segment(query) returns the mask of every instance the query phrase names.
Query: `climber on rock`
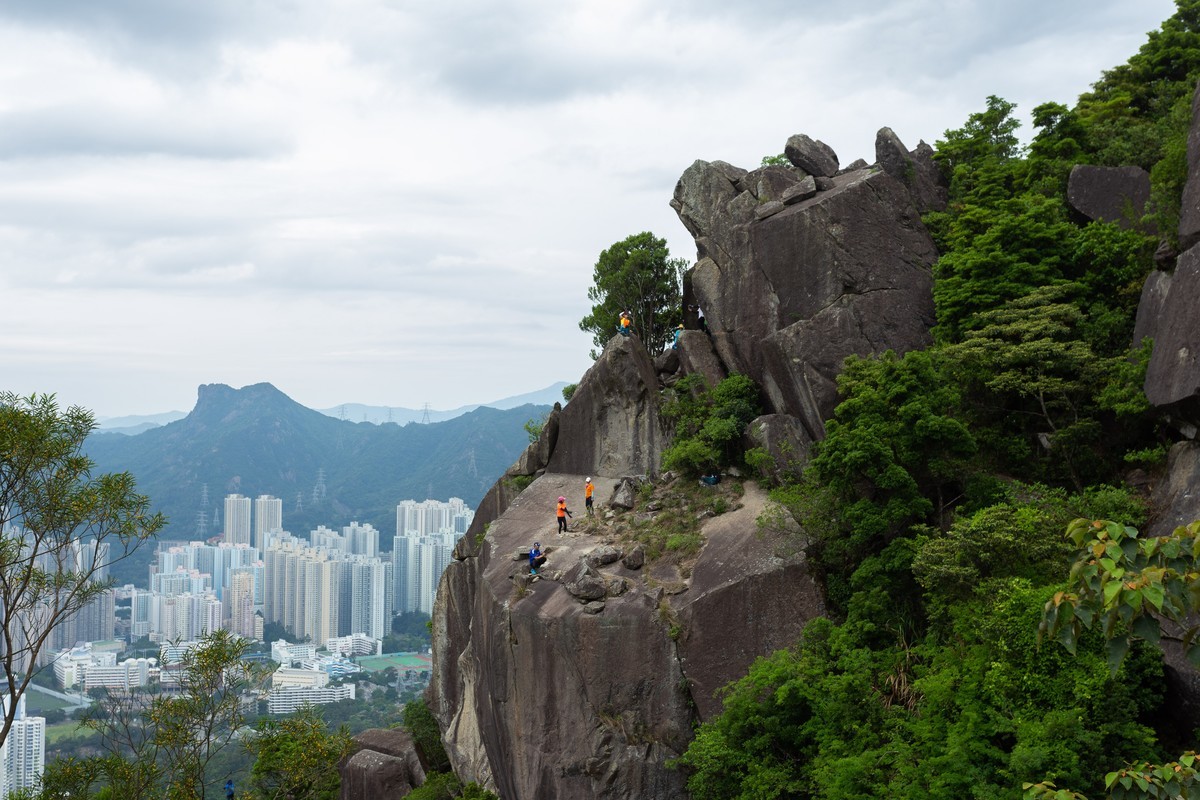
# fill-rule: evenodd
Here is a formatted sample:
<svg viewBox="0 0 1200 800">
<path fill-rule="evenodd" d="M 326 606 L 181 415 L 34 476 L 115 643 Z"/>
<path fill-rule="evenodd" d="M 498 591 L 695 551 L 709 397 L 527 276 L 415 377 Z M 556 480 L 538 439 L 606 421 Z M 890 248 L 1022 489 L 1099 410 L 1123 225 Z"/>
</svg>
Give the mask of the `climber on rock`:
<svg viewBox="0 0 1200 800">
<path fill-rule="evenodd" d="M 634 330 L 630 312 L 626 311 L 622 311 L 620 315 L 620 320 L 618 330 L 620 334 L 627 337 L 633 334 Z"/>
<path fill-rule="evenodd" d="M 567 524 L 567 516 L 574 517 L 567 508 L 565 497 L 561 496 L 557 500 L 556 514 L 559 534 L 565 533 L 568 529 Z"/>
<path fill-rule="evenodd" d="M 537 575 L 537 569 L 545 563 L 547 559 L 540 548 L 540 542 L 534 542 L 530 550 L 529 555 L 530 575 Z"/>
</svg>

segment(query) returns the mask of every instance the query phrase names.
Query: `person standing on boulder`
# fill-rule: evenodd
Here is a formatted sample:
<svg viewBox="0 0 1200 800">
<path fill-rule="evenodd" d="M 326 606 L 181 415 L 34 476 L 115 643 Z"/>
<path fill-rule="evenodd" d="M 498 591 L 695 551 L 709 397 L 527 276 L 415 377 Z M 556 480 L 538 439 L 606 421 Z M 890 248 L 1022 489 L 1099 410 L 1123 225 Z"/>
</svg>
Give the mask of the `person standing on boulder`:
<svg viewBox="0 0 1200 800">
<path fill-rule="evenodd" d="M 573 516 L 567 508 L 565 496 L 559 496 L 557 503 L 556 512 L 558 528 L 558 533 L 561 534 L 567 532 L 567 516 Z"/>
<path fill-rule="evenodd" d="M 590 476 L 585 479 L 585 509 L 587 516 L 594 516 L 593 499 L 594 486 L 592 482 L 592 478 Z"/>
<path fill-rule="evenodd" d="M 684 325 L 680 323 L 674 333 L 674 337 L 672 345 L 672 350 L 678 350 L 680 337 L 684 329 Z"/>
</svg>

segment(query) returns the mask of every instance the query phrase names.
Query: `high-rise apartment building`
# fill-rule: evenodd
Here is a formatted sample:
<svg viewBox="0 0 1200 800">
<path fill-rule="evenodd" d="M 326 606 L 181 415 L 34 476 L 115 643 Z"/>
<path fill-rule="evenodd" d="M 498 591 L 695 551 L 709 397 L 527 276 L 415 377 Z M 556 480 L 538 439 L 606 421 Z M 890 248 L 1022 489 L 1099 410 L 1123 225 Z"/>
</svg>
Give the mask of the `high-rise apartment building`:
<svg viewBox="0 0 1200 800">
<path fill-rule="evenodd" d="M 431 614 L 438 583 L 443 572 L 452 559 L 455 545 L 462 534 L 450 531 L 422 536 L 396 536 L 393 545 L 393 572 L 394 578 L 393 601 L 396 614 L 417 611 Z"/>
<path fill-rule="evenodd" d="M 264 615 L 267 621 L 280 623 L 298 637 L 308 636 L 316 643 L 338 635 L 340 572 L 338 565 L 338 552 L 325 548 L 307 547 L 302 541 L 293 538 L 279 542 L 267 552 L 264 571 L 266 587 Z"/>
<path fill-rule="evenodd" d="M 238 567 L 231 570 L 230 583 L 224 599 L 224 617 L 228 622 L 227 629 L 233 633 L 249 639 L 256 639 L 255 630 L 255 602 L 256 576 L 254 567 Z"/>
<path fill-rule="evenodd" d="M 115 591 L 110 589 L 97 594 L 74 613 L 64 618 L 54 627 L 48 640 L 49 647 L 43 649 L 44 654 L 50 654 L 65 648 L 71 648 L 78 642 L 106 641 L 114 638 L 116 621 L 115 610 Z"/>
<path fill-rule="evenodd" d="M 182 594 L 178 595 L 157 595 L 151 607 L 151 638 L 160 642 L 195 641 L 221 627 L 222 619 L 222 602 L 210 593 L 203 595 Z"/>
<path fill-rule="evenodd" d="M 261 495 L 254 500 L 253 524 L 251 545 L 261 551 L 265 550 L 266 544 L 266 534 L 272 531 L 282 530 L 282 499 L 267 495 Z"/>
<path fill-rule="evenodd" d="M 353 554 L 362 555 L 374 558 L 379 556 L 379 531 L 368 523 L 360 524 L 355 520 L 341 530 L 347 542 L 348 552 Z"/>
<path fill-rule="evenodd" d="M 389 633 L 393 601 L 392 563 L 363 555 L 349 555 L 342 560 L 339 624 L 339 637 L 361 632 L 374 639 L 381 639 Z"/>
<path fill-rule="evenodd" d="M 10 792 L 36 788 L 44 771 L 46 721 L 44 717 L 28 717 L 25 712 L 25 699 L 23 695 L 18 701 L 15 717 L 7 737 L 0 749 L 0 797 L 7 797 Z M 3 704 L 6 714 L 11 702 L 10 695 L 4 695 Z"/>
<path fill-rule="evenodd" d="M 251 499 L 237 494 L 231 494 L 226 496 L 224 503 L 224 541 L 229 544 L 240 544 L 251 545 Z"/>
<path fill-rule="evenodd" d="M 422 501 L 404 500 L 397 505 L 397 534 L 393 541 L 393 604 L 396 614 L 416 611 L 431 612 L 438 581 L 452 557 L 454 546 L 469 526 L 474 513 L 460 498 L 451 498 L 447 503 L 429 499 Z"/>
</svg>

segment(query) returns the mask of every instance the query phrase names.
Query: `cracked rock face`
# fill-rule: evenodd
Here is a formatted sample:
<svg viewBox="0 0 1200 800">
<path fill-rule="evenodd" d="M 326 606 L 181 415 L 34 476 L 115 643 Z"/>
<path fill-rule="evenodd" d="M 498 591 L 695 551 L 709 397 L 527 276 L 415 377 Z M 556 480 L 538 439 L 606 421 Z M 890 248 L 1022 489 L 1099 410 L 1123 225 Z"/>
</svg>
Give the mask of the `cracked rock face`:
<svg viewBox="0 0 1200 800">
<path fill-rule="evenodd" d="M 759 202 L 728 179 L 726 166 L 696 161 L 679 181 L 672 205 L 697 242 L 702 257 L 690 273 L 684 300 L 704 308 L 717 355 L 729 371 L 752 375 L 764 388 L 772 411 L 800 418 L 813 439 L 823 438 L 824 424 L 837 404 L 836 379 L 846 355 L 869 355 L 890 349 L 900 353 L 929 346 L 934 319 L 931 267 L 938 254 L 906 187 L 886 172 L 865 168 L 834 176 L 831 188 L 761 219 L 745 213 L 746 204 Z"/>
<path fill-rule="evenodd" d="M 679 180 L 672 205 L 697 242 L 699 261 L 684 278 L 684 304 L 702 306 L 712 336 L 686 329 L 677 351 L 653 361 L 636 338 L 613 337 L 565 406 L 555 412 L 539 439 L 488 495 L 439 586 L 433 617 L 434 670 L 426 701 L 438 719 L 455 772 L 510 799 L 685 800 L 684 775 L 665 766 L 688 746 L 696 725 L 719 712 L 718 688 L 746 673 L 754 659 L 795 642 L 806 622 L 824 612 L 822 596 L 806 565 L 800 533 L 759 524 L 767 499 L 755 484 L 746 484 L 739 508 L 700 520 L 703 545 L 688 563 L 673 562 L 627 541 L 606 541 L 603 533 L 622 512 L 651 518 L 659 509 L 638 505 L 639 486 L 657 474 L 669 435 L 660 422 L 660 387 L 687 374 L 702 374 L 712 385 L 730 373 L 745 373 L 763 388 L 769 411 L 749 433 L 787 470 L 803 463 L 837 402 L 835 379 L 846 356 L 924 348 L 933 322 L 931 268 L 937 254 L 917 211 L 936 182 L 926 152 L 905 152 L 894 136 L 888 139 L 891 173 L 859 163 L 839 172 L 836 155 L 804 136 L 789 141 L 791 164 L 746 171 L 723 162 L 695 162 Z M 575 513 L 575 529 L 559 537 L 552 509 L 561 494 Z M 596 518 L 579 529 L 585 475 L 596 483 Z M 550 561 L 532 577 L 520 552 L 539 540 Z"/>
<path fill-rule="evenodd" d="M 760 529 L 756 522 L 767 501 L 761 489 L 748 485 L 741 508 L 708 520 L 702 528 L 706 543 L 687 576 L 669 568 L 671 581 L 657 581 L 613 558 L 618 548 L 579 531 L 557 536 L 551 512 L 557 495 L 582 492 L 584 475 L 546 474 L 536 479 L 491 526 L 477 558 L 451 564 L 441 582 L 434 611 L 434 676 L 426 699 L 441 723 L 456 774 L 515 800 L 541 798 L 590 800 L 596 798 L 685 800 L 684 776 L 665 765 L 687 747 L 695 724 L 720 710 L 714 691 L 745 672 L 755 658 L 794 641 L 805 623 L 823 612 L 822 600 L 792 535 Z M 521 581 L 527 567 L 511 557 L 530 542 L 536 536 L 549 556 L 536 582 Z M 604 506 L 619 476 L 594 475 L 598 505 Z M 572 593 L 584 581 L 590 591 Z"/>
</svg>

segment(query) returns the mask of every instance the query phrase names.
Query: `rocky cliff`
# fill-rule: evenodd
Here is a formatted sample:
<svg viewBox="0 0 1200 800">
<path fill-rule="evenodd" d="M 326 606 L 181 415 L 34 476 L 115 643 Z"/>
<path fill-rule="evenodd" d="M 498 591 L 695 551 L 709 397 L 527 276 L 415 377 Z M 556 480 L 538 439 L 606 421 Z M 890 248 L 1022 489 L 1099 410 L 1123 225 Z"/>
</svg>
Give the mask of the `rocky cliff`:
<svg viewBox="0 0 1200 800">
<path fill-rule="evenodd" d="M 699 305 L 710 331 L 686 330 L 679 351 L 650 355 L 635 338 L 615 337 L 581 380 L 569 404 L 554 409 L 537 441 L 490 491 L 440 584 L 434 614 L 434 676 L 427 696 L 460 779 L 479 782 L 509 800 L 541 798 L 684 798 L 683 777 L 668 765 L 688 744 L 693 726 L 720 710 L 714 691 L 745 672 L 754 659 L 793 642 L 807 621 L 823 612 L 821 592 L 808 571 L 797 532 L 765 524 L 769 501 L 752 483 L 698 490 L 660 474 L 661 455 L 669 437 L 660 420 L 660 389 L 685 374 L 698 372 L 714 383 L 729 373 L 745 373 L 763 387 L 770 413 L 752 424 L 750 434 L 774 451 L 802 461 L 836 403 L 836 376 L 845 357 L 925 347 L 933 320 L 931 266 L 937 255 L 919 214 L 945 202 L 928 145 L 910 151 L 886 128 L 879 133 L 875 166 L 857 162 L 843 170 L 829 147 L 802 134 L 787 140 L 788 164 L 745 170 L 720 162 L 695 162 L 680 179 L 671 203 L 697 243 L 698 261 L 685 278 L 685 306 Z M 649 552 L 628 532 L 667 512 L 699 518 L 699 541 L 686 552 Z M 632 513 L 634 493 L 650 481 L 675 505 Z M 558 536 L 552 508 L 562 494 L 577 515 L 572 531 Z M 551 560 L 534 580 L 523 557 L 533 540 L 541 540 Z M 597 519 L 580 519 L 585 477 L 596 484 Z"/>
<path fill-rule="evenodd" d="M 793 642 L 807 621 L 823 611 L 822 596 L 805 564 L 803 533 L 784 527 L 757 486 L 730 481 L 702 489 L 659 472 L 669 435 L 660 421 L 659 390 L 687 374 L 699 373 L 713 384 L 732 372 L 747 374 L 763 387 L 769 412 L 747 427 L 747 442 L 771 451 L 780 470 L 803 462 L 836 403 L 835 380 L 844 356 L 925 347 L 933 320 L 930 267 L 936 255 L 919 214 L 945 205 L 945 192 L 926 144 L 909 151 L 886 127 L 877 134 L 875 165 L 856 162 L 843 169 L 832 149 L 803 135 L 792 136 L 784 151 L 791 165 L 744 170 L 722 162 L 695 162 L 679 180 L 671 204 L 696 240 L 698 259 L 685 278 L 685 309 L 703 308 L 710 331 L 685 330 L 679 349 L 650 355 L 636 339 L 614 338 L 581 381 L 569 405 L 554 408 L 538 439 L 490 490 L 440 585 L 434 613 L 434 675 L 427 695 L 457 774 L 513 800 L 537 798 L 686 798 L 682 778 L 669 764 L 686 747 L 695 724 L 719 712 L 717 689 L 743 674 L 754 659 Z M 1200 293 L 1200 91 L 1195 102 L 1177 250 L 1165 243 L 1143 290 L 1134 339 L 1154 339 L 1144 392 L 1178 437 L 1162 476 L 1144 476 L 1153 500 L 1152 536 L 1200 518 L 1200 359 L 1200 343 L 1190 317 Z M 1079 167 L 1071 173 L 1068 198 L 1079 216 L 1141 227 L 1148 197 L 1146 173 L 1132 168 Z M 423 779 L 421 764 L 388 742 L 369 742 L 343 769 L 345 798 L 396 796 Z M 1200 714 L 1200 676 L 1177 649 L 1165 646 L 1174 712 L 1185 722 Z M 699 533 L 690 549 L 651 551 L 629 531 L 644 530 L 672 513 L 696 521 Z M 562 494 L 578 513 L 586 476 L 596 483 L 597 517 L 577 517 L 566 534 L 556 534 L 553 500 Z M 535 579 L 526 566 L 527 547 L 539 539 L 550 558 Z M 653 503 L 634 501 L 651 487 Z"/>
</svg>

